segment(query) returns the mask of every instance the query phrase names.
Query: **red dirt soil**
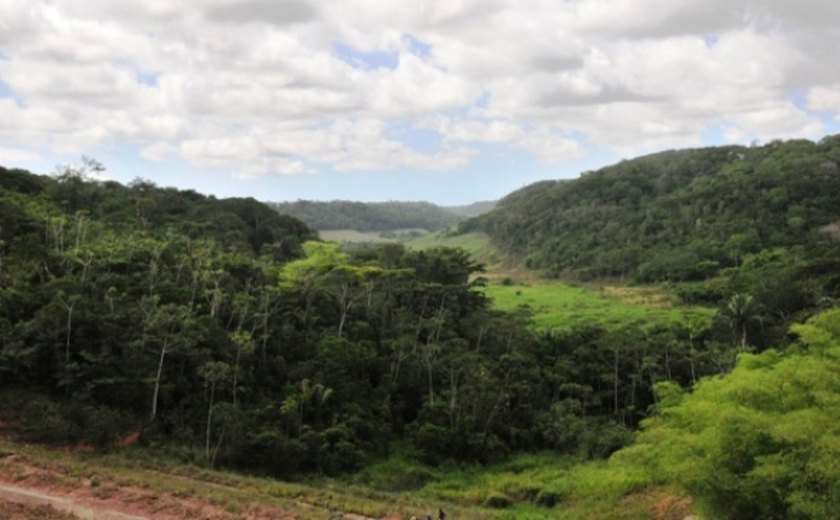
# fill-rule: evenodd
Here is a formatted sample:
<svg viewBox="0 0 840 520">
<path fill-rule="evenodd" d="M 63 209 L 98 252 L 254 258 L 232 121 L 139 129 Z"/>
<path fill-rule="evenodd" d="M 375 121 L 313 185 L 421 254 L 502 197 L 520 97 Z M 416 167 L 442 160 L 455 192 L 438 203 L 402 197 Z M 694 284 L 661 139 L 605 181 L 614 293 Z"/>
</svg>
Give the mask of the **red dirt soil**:
<svg viewBox="0 0 840 520">
<path fill-rule="evenodd" d="M 35 491 L 53 496 L 71 500 L 75 503 L 95 510 L 114 511 L 124 514 L 164 520 L 194 519 L 199 520 L 230 520 L 235 519 L 258 520 L 300 520 L 300 515 L 282 511 L 253 507 L 237 513 L 231 513 L 217 506 L 192 498 L 157 492 L 139 487 L 119 485 L 110 481 L 93 482 L 62 474 L 54 468 L 44 468 L 45 464 L 31 460 L 20 454 L 0 454 L 0 484 Z M 28 518 L 61 519 L 74 517 L 56 513 L 52 516 L 37 516 L 42 508 L 30 508 L 30 516 L 18 516 L 16 505 L 10 505 L 0 510 L 0 519 L 10 518 Z"/>
</svg>

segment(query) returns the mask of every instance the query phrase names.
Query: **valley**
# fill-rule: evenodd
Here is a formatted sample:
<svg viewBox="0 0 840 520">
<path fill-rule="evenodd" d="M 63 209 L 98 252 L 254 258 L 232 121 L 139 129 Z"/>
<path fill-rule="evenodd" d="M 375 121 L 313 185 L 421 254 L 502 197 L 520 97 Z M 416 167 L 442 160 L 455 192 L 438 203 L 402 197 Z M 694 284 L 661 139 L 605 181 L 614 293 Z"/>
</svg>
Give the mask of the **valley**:
<svg viewBox="0 0 840 520">
<path fill-rule="evenodd" d="M 409 518 L 444 508 L 453 519 L 579 518 L 680 520 L 691 515 L 729 519 L 765 517 L 773 511 L 830 510 L 831 496 L 807 491 L 837 482 L 831 441 L 838 423 L 833 373 L 840 346 L 837 221 L 834 161 L 840 141 L 829 137 L 818 143 L 777 143 L 739 155 L 715 148 L 638 158 L 549 188 L 526 188 L 500 201 L 494 210 L 427 234 L 380 219 L 383 230 L 322 233 L 253 199 L 218 199 L 138 181 L 128 186 L 92 180 L 83 169 L 46 177 L 19 170 L 0 170 L 0 374 L 0 420 L 3 426 L 0 463 L 6 484 L 77 499 L 85 506 L 156 518 L 179 514 L 199 518 Z M 620 181 L 643 172 L 658 180 L 650 193 L 624 197 Z M 720 192 L 743 198 L 710 203 Z M 774 205 L 783 199 L 788 211 L 780 218 Z M 776 172 L 797 167 L 795 180 Z M 786 477 L 806 470 L 806 481 Z"/>
</svg>

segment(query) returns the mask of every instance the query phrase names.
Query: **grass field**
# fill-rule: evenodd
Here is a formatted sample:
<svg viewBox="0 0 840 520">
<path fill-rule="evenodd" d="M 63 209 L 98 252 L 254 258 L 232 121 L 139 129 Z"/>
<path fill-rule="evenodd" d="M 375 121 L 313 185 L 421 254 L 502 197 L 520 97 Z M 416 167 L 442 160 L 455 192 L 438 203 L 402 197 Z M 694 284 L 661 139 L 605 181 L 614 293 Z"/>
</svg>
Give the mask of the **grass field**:
<svg viewBox="0 0 840 520">
<path fill-rule="evenodd" d="M 105 453 L 78 453 L 19 444 L 0 439 L 0 481 L 77 495 L 84 490 L 93 497 L 105 497 L 113 503 L 122 497 L 132 502 L 143 501 L 151 510 L 170 511 L 176 499 L 200 512 L 203 503 L 217 511 L 206 518 L 238 518 L 254 508 L 282 511 L 286 514 L 259 518 L 290 518 L 293 513 L 307 519 L 337 519 L 348 513 L 393 520 L 436 513 L 438 508 L 445 508 L 450 518 L 467 520 L 568 519 L 641 520 L 656 517 L 651 513 L 664 501 L 674 502 L 675 495 L 655 483 L 645 474 L 608 461 L 581 463 L 575 458 L 548 453 L 520 455 L 502 463 L 485 467 L 430 467 L 396 456 L 368 467 L 360 473 L 339 479 L 314 477 L 298 482 L 289 482 L 208 469 L 174 461 L 172 454 L 148 448 L 131 448 Z"/>
<path fill-rule="evenodd" d="M 582 463 L 574 457 L 549 453 L 537 453 L 516 456 L 502 463 L 481 468 L 429 468 L 397 457 L 374 465 L 352 478 L 372 489 L 390 490 L 404 482 L 410 482 L 422 475 L 430 480 L 413 491 L 413 495 L 426 503 L 446 504 L 462 518 L 470 517 L 512 519 L 572 519 L 638 520 L 656 518 L 655 511 L 662 508 L 662 503 L 675 503 L 684 500 L 680 496 L 660 486 L 644 473 L 610 461 L 598 461 Z"/>
<path fill-rule="evenodd" d="M 634 323 L 685 323 L 689 320 L 710 320 L 716 310 L 709 308 L 677 304 L 667 291 L 655 287 L 601 286 L 574 286 L 558 282 L 543 281 L 536 284 L 521 284 L 503 285 L 497 282 L 491 283 L 484 290 L 493 301 L 496 308 L 503 310 L 512 310 L 524 305 L 528 306 L 534 314 L 535 325 L 542 329 L 564 329 L 581 322 L 598 324 L 607 328 L 613 328 Z"/>
<path fill-rule="evenodd" d="M 488 283 L 485 292 L 493 301 L 495 307 L 501 310 L 513 310 L 525 304 L 533 311 L 535 325 L 542 329 L 563 329 L 582 322 L 593 323 L 610 328 L 637 323 L 684 323 L 688 320 L 710 320 L 715 313 L 715 309 L 680 304 L 672 293 L 665 289 L 654 286 L 637 286 L 600 284 L 572 285 L 559 281 L 540 279 L 538 273 L 502 262 L 502 256 L 490 243 L 486 233 L 473 233 L 448 237 L 445 233 L 432 233 L 406 243 L 409 248 L 422 249 L 439 246 L 460 247 L 486 266 Z"/>
<path fill-rule="evenodd" d="M 475 260 L 486 265 L 491 270 L 499 269 L 503 256 L 490 244 L 489 237 L 484 233 L 477 232 L 451 236 L 444 232 L 431 233 L 415 239 L 404 242 L 409 249 L 421 250 L 436 247 L 445 247 L 460 248 L 470 253 Z"/>
</svg>

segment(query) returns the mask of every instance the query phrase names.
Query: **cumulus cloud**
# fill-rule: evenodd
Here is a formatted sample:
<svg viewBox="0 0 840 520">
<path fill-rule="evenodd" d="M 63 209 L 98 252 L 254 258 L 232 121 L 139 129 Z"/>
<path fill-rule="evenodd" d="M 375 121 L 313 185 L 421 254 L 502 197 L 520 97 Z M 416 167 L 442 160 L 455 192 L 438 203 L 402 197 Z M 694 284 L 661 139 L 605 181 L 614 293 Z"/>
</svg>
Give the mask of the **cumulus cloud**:
<svg viewBox="0 0 840 520">
<path fill-rule="evenodd" d="M 720 129 L 724 139 L 738 141 L 800 136 L 816 137 L 825 131 L 822 116 L 840 114 L 840 59 L 833 50 L 840 32 L 840 3 L 824 0 L 795 5 L 783 0 L 593 0 L 516 2 L 512 0 L 415 1 L 407 4 L 377 0 L 208 0 L 192 1 L 6 0 L 0 3 L 0 157 L 29 157 L 30 150 L 83 153 L 99 147 L 134 146 L 146 160 L 181 158 L 198 167 L 226 171 L 239 177 L 312 174 L 325 169 L 344 171 L 458 170 L 468 167 L 485 144 L 519 149 L 548 164 L 585 156 L 590 147 L 611 149 L 627 155 L 674 146 L 698 145 L 711 129 Z M 432 151 L 393 129 L 397 126 L 432 131 L 439 137 L 439 147 Z M 349 61 L 339 50 L 350 49 L 362 58 Z"/>
<path fill-rule="evenodd" d="M 41 159 L 38 154 L 24 149 L 14 148 L 8 148 L 0 145 L 0 164 L 22 164 L 35 162 Z"/>
</svg>

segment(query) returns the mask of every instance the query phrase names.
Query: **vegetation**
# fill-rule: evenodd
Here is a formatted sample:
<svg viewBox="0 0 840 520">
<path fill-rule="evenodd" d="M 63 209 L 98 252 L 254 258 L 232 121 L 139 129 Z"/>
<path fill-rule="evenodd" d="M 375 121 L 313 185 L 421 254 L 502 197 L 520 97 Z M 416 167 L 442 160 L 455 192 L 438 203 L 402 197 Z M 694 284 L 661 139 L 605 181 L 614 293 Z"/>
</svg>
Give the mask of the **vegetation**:
<svg viewBox="0 0 840 520">
<path fill-rule="evenodd" d="M 483 233 L 470 233 L 454 235 L 447 232 L 432 233 L 405 242 L 406 247 L 413 250 L 426 250 L 441 247 L 462 249 L 471 255 L 475 260 L 479 261 L 486 267 L 494 266 L 502 262 L 502 256 L 489 242 L 487 235 Z"/>
<path fill-rule="evenodd" d="M 340 243 L 345 250 L 360 250 L 373 248 L 376 244 L 380 244 L 396 242 L 406 242 L 414 240 L 429 234 L 429 232 L 423 229 L 397 229 L 389 231 L 378 232 L 374 231 L 363 232 L 350 229 L 335 229 L 331 230 L 323 230 L 319 231 L 319 236 L 324 240 Z"/>
<path fill-rule="evenodd" d="M 271 207 L 280 213 L 290 215 L 303 221 L 312 228 L 320 230 L 339 230 L 346 229 L 364 232 L 375 231 L 379 232 L 416 228 L 432 231 L 448 228 L 467 217 L 477 215 L 492 208 L 492 203 L 477 203 L 471 206 L 445 208 L 426 202 L 401 202 L 395 201 L 376 203 L 366 203 L 336 200 L 328 202 L 300 200 L 294 202 L 268 203 Z"/>
<path fill-rule="evenodd" d="M 462 231 L 484 230 L 506 254 L 524 258 L 528 265 L 555 275 L 571 272 L 582 278 L 606 277 L 633 278 L 643 282 L 704 280 L 726 267 L 738 268 L 747 255 L 780 248 L 799 258 L 826 240 L 826 233 L 835 233 L 840 214 L 840 135 L 815 143 L 803 140 L 771 143 L 765 146 L 748 148 L 735 146 L 664 152 L 618 163 L 570 181 L 544 181 L 519 190 L 502 199 L 495 210 L 462 224 Z"/>
<path fill-rule="evenodd" d="M 466 217 L 474 217 L 491 211 L 496 205 L 498 201 L 479 201 L 463 206 L 444 206 L 443 209 L 449 212 Z"/>
<path fill-rule="evenodd" d="M 629 431 L 652 402 L 651 383 L 670 378 L 688 381 L 687 365 L 669 362 L 670 342 L 654 348 L 639 343 L 593 347 L 609 333 L 594 325 L 573 335 L 544 337 L 532 330 L 527 314 L 494 311 L 481 289 L 480 268 L 464 250 L 440 248 L 412 251 L 396 244 L 350 255 L 332 244 L 306 240 L 315 235 L 303 224 L 250 200 L 218 200 L 137 181 L 130 186 L 86 181 L 83 171 L 65 171 L 53 179 L 5 169 L 2 173 L 2 319 L 0 323 L 0 363 L 3 418 L 30 439 L 108 444 L 125 432 L 140 429 L 146 442 L 186 446 L 202 451 L 204 463 L 286 476 L 310 472 L 337 474 L 357 470 L 387 453 L 394 441 L 408 442 L 416 459 L 435 464 L 449 460 L 491 462 L 521 450 L 550 449 L 603 457 L 629 440 Z M 568 356 L 578 357 L 577 366 L 567 366 Z"/>
<path fill-rule="evenodd" d="M 571 329 L 582 324 L 597 325 L 606 329 L 613 329 L 634 324 L 676 326 L 685 323 L 702 323 L 706 328 L 710 325 L 715 313 L 715 308 L 679 304 L 671 301 L 666 292 L 634 287 L 620 292 L 608 287 L 595 287 L 577 286 L 556 282 L 546 282 L 530 284 L 520 284 L 507 277 L 496 283 L 486 285 L 485 292 L 498 309 L 512 311 L 525 305 L 533 314 L 533 322 L 538 329 L 558 331 Z"/>
<path fill-rule="evenodd" d="M 340 478 L 318 477 L 289 482 L 221 470 L 213 470 L 184 460 L 185 452 L 165 449 L 126 448 L 119 451 L 76 453 L 0 441 L 0 450 L 13 456 L 0 459 L 0 473 L 20 486 L 42 482 L 55 488 L 92 493 L 93 498 L 120 499 L 122 489 L 127 502 L 136 506 L 139 502 L 158 515 L 171 512 L 175 515 L 192 513 L 188 508 L 207 503 L 222 510 L 205 516 L 213 518 L 238 518 L 237 513 L 258 508 L 277 511 L 303 511 L 307 519 L 330 519 L 347 512 L 378 518 L 387 514 L 421 518 L 442 508 L 452 517 L 468 520 L 564 518 L 647 519 L 655 505 L 669 495 L 664 488 L 646 489 L 647 476 L 639 470 L 629 471 L 601 461 L 579 465 L 576 459 L 548 453 L 516 456 L 507 461 L 482 468 L 433 467 L 397 456 L 370 465 L 357 474 Z"/>
<path fill-rule="evenodd" d="M 128 186 L 89 181 L 84 169 L 42 178 L 19 170 L 0 170 L 0 420 L 24 439 L 108 446 L 127 433 L 139 433 L 142 447 L 102 464 L 124 469 L 139 464 L 118 459 L 136 456 L 164 474 L 173 458 L 190 464 L 203 477 L 230 482 L 229 507 L 236 509 L 241 491 L 286 504 L 301 500 L 327 517 L 338 509 L 376 516 L 396 509 L 413 515 L 441 503 L 462 518 L 682 518 L 696 510 L 711 518 L 832 519 L 840 502 L 837 447 L 840 297 L 839 137 L 821 141 L 671 152 L 625 162 L 572 181 L 531 186 L 504 199 L 497 210 L 462 226 L 476 231 L 456 236 L 444 233 L 352 251 L 319 240 L 310 227 L 250 199 L 219 200 L 137 181 Z M 601 280 L 582 283 L 536 283 L 533 275 L 499 268 L 519 255 L 550 273 Z M 213 466 L 296 479 L 293 484 L 209 471 Z M 477 258 L 498 268 L 489 282 Z M 621 278 L 659 286 L 614 284 Z"/>
<path fill-rule="evenodd" d="M 840 369 L 840 310 L 835 309 L 816 315 L 805 324 L 792 327 L 801 340 L 795 347 L 783 352 L 774 349 L 758 354 L 743 354 L 734 370 L 724 377 L 705 379 L 690 394 L 669 383 L 661 383 L 657 389 L 661 397 L 658 415 L 647 421 L 637 445 L 617 455 L 617 463 L 644 468 L 656 480 L 677 484 L 697 498 L 710 517 L 726 519 L 754 518 L 791 519 L 835 518 L 838 502 L 839 463 L 837 398 L 840 392 L 836 375 Z"/>
</svg>

